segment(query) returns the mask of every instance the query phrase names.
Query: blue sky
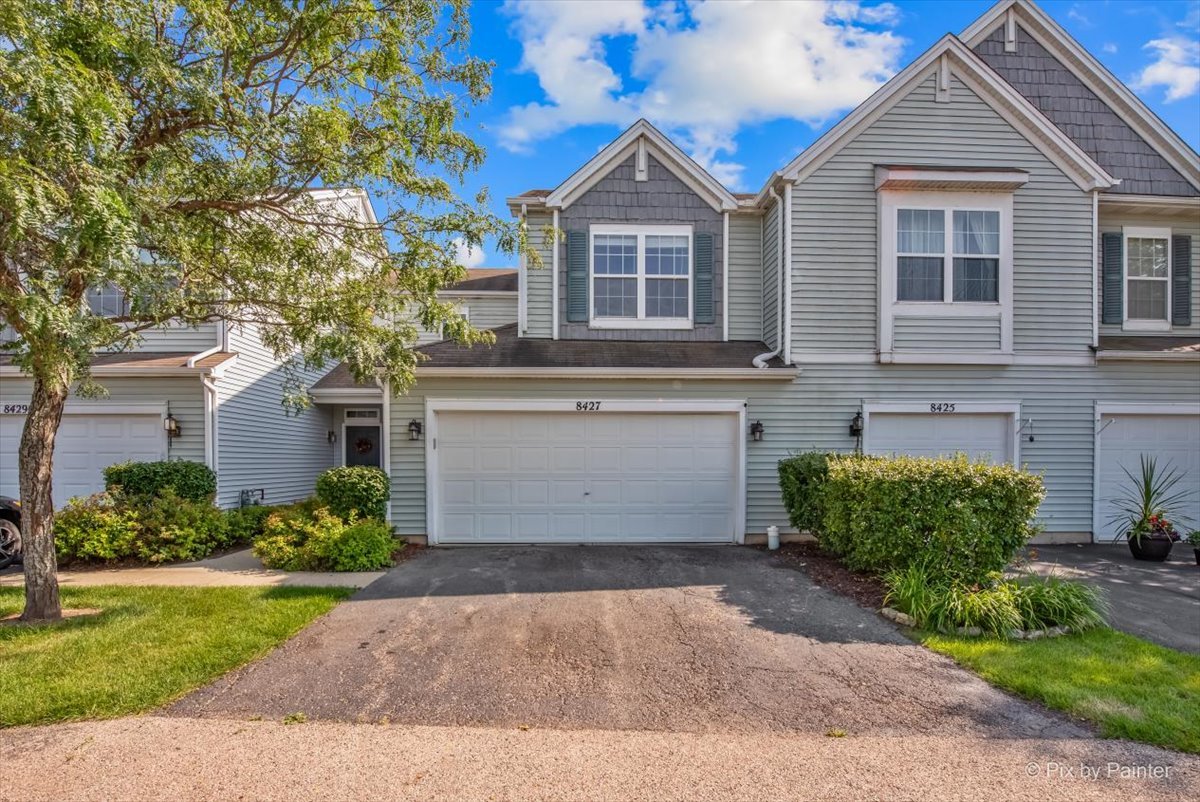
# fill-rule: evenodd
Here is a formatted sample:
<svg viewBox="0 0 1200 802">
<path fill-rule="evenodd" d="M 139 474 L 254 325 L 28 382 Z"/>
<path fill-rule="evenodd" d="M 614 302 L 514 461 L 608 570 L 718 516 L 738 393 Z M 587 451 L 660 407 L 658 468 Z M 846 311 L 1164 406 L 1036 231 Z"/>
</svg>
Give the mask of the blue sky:
<svg viewBox="0 0 1200 802">
<path fill-rule="evenodd" d="M 474 3 L 471 52 L 494 62 L 493 94 L 486 104 L 473 108 L 463 126 L 489 150 L 486 166 L 467 181 L 466 194 L 488 187 L 495 212 L 507 215 L 502 199 L 530 188 L 553 188 L 639 116 L 647 116 L 733 190 L 756 191 L 767 178 L 886 80 L 947 32 L 959 33 L 993 4 L 988 0 L 776 0 L 756 4 L 722 0 L 510 0 Z M 1135 92 L 1194 148 L 1200 144 L 1200 0 L 1044 0 L 1038 4 Z M 490 252 L 463 255 L 469 266 L 513 265 L 514 257 Z"/>
</svg>

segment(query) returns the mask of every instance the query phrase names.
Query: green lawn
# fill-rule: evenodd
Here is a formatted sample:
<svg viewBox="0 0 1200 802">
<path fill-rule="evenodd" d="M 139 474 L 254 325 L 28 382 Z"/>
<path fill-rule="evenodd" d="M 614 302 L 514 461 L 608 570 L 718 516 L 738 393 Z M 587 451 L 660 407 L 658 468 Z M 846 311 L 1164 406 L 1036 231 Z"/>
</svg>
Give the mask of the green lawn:
<svg viewBox="0 0 1200 802">
<path fill-rule="evenodd" d="M 174 699 L 236 667 L 265 654 L 353 592 L 348 589 L 232 587 L 209 588 L 105 587 L 62 589 L 64 607 L 102 609 L 103 615 L 64 621 L 50 626 L 0 626 L 0 727 L 76 719 L 113 717 L 144 711 Z M 0 589 L 0 617 L 20 611 L 23 599 L 20 587 Z"/>
<path fill-rule="evenodd" d="M 921 634 L 923 644 L 956 660 L 996 686 L 1096 724 L 1105 737 L 1124 738 L 1200 754 L 1200 657 L 1165 648 L 1117 631 L 1097 630 L 1085 633 L 1030 642 L 941 636 Z"/>
</svg>

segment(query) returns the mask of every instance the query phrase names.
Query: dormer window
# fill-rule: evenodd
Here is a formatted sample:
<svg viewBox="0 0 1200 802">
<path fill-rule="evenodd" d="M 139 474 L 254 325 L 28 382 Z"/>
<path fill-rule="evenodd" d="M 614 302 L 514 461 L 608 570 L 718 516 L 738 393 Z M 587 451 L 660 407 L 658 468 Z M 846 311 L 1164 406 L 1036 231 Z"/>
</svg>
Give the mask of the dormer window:
<svg viewBox="0 0 1200 802">
<path fill-rule="evenodd" d="M 692 328 L 691 308 L 693 263 L 691 226 L 642 226 L 621 224 L 591 225 L 589 250 L 591 294 L 590 325 L 594 328 Z"/>
<path fill-rule="evenodd" d="M 897 207 L 896 244 L 897 302 L 994 303 L 999 302 L 1000 252 L 1000 212 L 996 210 L 948 208 L 913 208 Z"/>
</svg>

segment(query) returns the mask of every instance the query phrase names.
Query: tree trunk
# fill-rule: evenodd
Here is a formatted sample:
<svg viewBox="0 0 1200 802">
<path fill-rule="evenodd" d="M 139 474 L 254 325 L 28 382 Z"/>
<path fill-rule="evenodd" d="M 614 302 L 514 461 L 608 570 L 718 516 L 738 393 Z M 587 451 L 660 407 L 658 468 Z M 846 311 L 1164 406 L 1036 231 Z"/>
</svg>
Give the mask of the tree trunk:
<svg viewBox="0 0 1200 802">
<path fill-rule="evenodd" d="M 53 533 L 52 465 L 55 440 L 69 392 L 65 382 L 57 382 L 52 386 L 35 376 L 29 409 L 19 447 L 19 481 L 21 501 L 21 521 L 25 584 L 25 607 L 20 619 L 24 621 L 56 620 L 61 618 L 61 611 Z"/>
</svg>

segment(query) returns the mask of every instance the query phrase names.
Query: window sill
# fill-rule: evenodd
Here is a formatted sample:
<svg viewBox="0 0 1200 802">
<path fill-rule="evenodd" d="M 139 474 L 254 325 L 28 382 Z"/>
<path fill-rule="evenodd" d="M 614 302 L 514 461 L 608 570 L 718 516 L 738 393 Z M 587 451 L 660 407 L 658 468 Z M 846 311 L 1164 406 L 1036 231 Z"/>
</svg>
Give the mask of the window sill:
<svg viewBox="0 0 1200 802">
<path fill-rule="evenodd" d="M 1169 332 L 1171 329 L 1171 325 L 1168 321 L 1142 320 L 1126 320 L 1122 325 L 1122 331 L 1141 332 Z"/>
<path fill-rule="evenodd" d="M 1014 357 L 1012 353 L 990 351 L 979 351 L 895 351 L 879 353 L 879 363 L 884 364 L 905 364 L 1010 365 L 1014 363 Z"/>
<path fill-rule="evenodd" d="M 694 326 L 692 320 L 672 319 L 641 319 L 619 318 L 608 318 L 606 319 L 593 319 L 588 322 L 589 329 L 611 330 L 616 329 L 670 330 L 692 330 Z"/>
<path fill-rule="evenodd" d="M 1001 317 L 1005 308 L 998 302 L 933 302 L 897 301 L 892 304 L 893 317 Z"/>
</svg>

